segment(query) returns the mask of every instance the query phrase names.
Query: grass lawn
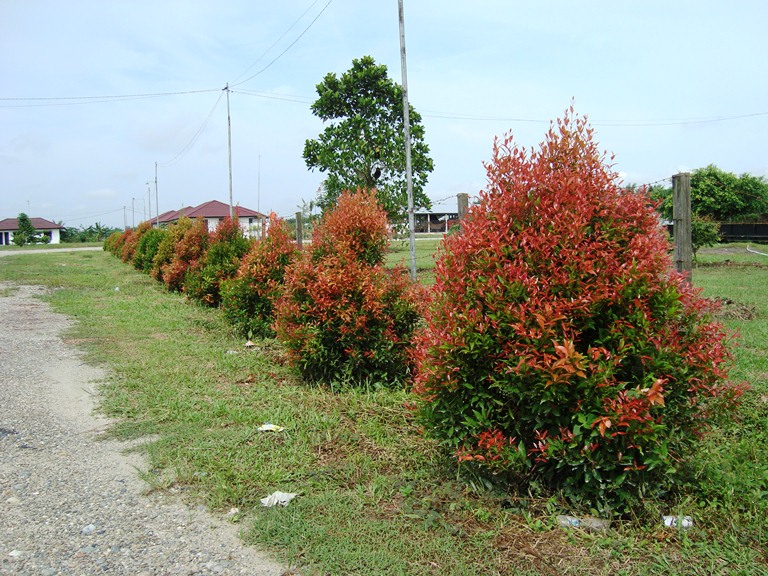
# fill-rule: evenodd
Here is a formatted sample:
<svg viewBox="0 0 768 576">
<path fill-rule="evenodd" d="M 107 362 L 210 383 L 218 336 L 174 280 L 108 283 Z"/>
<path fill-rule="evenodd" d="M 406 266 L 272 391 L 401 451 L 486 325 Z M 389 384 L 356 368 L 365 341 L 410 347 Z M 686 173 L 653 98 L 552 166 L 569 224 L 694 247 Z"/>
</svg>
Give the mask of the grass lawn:
<svg viewBox="0 0 768 576">
<path fill-rule="evenodd" d="M 57 310 L 78 320 L 65 338 L 87 351 L 89 360 L 110 368 L 111 378 L 103 385 L 102 411 L 119 419 L 111 434 L 123 438 L 153 437 L 147 448 L 150 463 L 145 476 L 152 490 L 175 485 L 219 511 L 237 507 L 246 539 L 274 552 L 276 557 L 308 574 L 412 574 L 459 575 L 528 574 L 651 575 L 768 574 L 768 258 L 746 252 L 741 244 L 701 251 L 693 279 L 707 296 L 728 299 L 726 325 L 739 332 L 733 377 L 751 384 L 737 421 L 715 430 L 695 456 L 691 484 L 684 487 L 675 506 L 649 501 L 645 516 L 613 524 L 609 532 L 593 533 L 559 528 L 555 516 L 566 511 L 554 500 L 518 498 L 457 480 L 455 465 L 445 459 L 421 436 L 406 407 L 408 393 L 377 389 L 332 391 L 303 384 L 288 364 L 280 344 L 268 339 L 248 351 L 217 312 L 186 301 L 107 253 L 95 252 L 17 255 L 0 259 L 0 280 L 51 286 L 49 300 Z M 417 241 L 417 265 L 428 283 L 437 240 Z M 288 507 L 262 508 L 258 500 L 277 490 L 300 494 Z M 664 529 L 660 514 L 692 515 L 694 527 L 686 532 Z M 395 243 L 390 262 L 410 263 L 408 242 Z M 256 427 L 267 422 L 286 427 L 283 432 L 258 432 Z"/>
</svg>

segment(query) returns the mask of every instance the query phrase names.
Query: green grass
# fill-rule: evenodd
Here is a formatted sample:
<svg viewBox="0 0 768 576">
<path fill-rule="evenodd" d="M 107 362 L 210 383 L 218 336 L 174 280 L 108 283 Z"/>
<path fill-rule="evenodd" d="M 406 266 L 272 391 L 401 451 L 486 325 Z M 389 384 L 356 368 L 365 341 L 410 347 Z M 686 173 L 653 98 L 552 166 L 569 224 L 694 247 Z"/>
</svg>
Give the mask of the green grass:
<svg viewBox="0 0 768 576">
<path fill-rule="evenodd" d="M 21 247 L 14 245 L 6 245 L 0 246 L 0 252 L 33 251 L 37 250 L 60 249 L 67 249 L 87 247 L 101 247 L 103 242 L 82 242 L 51 244 L 40 244 L 26 245 Z"/>
<path fill-rule="evenodd" d="M 639 574 L 768 574 L 766 523 L 768 516 L 768 375 L 768 258 L 701 251 L 693 279 L 708 295 L 732 299 L 734 309 L 748 311 L 751 318 L 726 321 L 739 334 L 733 377 L 751 383 L 737 422 L 724 424 L 704 443 L 693 470 L 696 480 L 684 488 L 675 507 L 650 502 L 645 517 L 616 525 L 609 533 L 595 534 L 558 529 L 555 516 L 563 511 L 555 500 L 515 498 L 456 480 L 456 471 L 419 432 L 406 407 L 408 393 L 373 389 L 336 391 L 303 384 L 287 364 L 284 351 L 276 341 L 260 341 L 248 351 L 216 310 L 204 309 L 176 295 L 104 252 L 17 255 L 0 259 L 0 280 L 53 287 L 49 299 L 56 309 L 78 320 L 65 338 L 87 351 L 89 361 L 110 367 L 111 376 L 103 387 L 102 410 L 118 420 L 110 434 L 122 438 L 148 438 L 150 464 L 145 476 L 155 490 L 174 484 L 218 511 L 240 508 L 239 520 L 247 540 L 273 551 L 277 557 L 309 574 Z M 665 531 L 654 512 L 691 514 L 696 526 L 682 533 Z M 300 494 L 287 508 L 263 509 L 258 500 L 277 490 Z M 429 274 L 436 240 L 417 241 L 419 269 Z M 259 433 L 255 428 L 267 422 L 287 427 L 283 433 Z M 406 241 L 390 258 L 407 260 L 410 252 Z"/>
</svg>

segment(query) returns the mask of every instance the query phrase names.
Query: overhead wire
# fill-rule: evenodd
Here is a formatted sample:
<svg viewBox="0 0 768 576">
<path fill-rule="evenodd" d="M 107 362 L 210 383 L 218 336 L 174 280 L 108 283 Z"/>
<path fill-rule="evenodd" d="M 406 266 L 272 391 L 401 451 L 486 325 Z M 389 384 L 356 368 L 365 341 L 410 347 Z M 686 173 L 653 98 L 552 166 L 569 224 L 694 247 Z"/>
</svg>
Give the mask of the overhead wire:
<svg viewBox="0 0 768 576">
<path fill-rule="evenodd" d="M 0 107 L 22 107 L 45 106 L 54 106 L 84 104 L 123 101 L 152 98 L 194 94 L 204 93 L 218 91 L 218 89 L 200 89 L 198 90 L 192 90 L 165 92 L 145 93 L 110 95 L 88 96 L 33 97 L 0 97 Z M 19 102 L 22 104 L 5 104 L 5 102 Z"/>
<path fill-rule="evenodd" d="M 172 158 L 166 162 L 158 163 L 158 166 L 163 167 L 169 167 L 177 163 L 188 153 L 199 138 L 209 122 L 213 114 L 220 102 L 224 93 L 225 92 L 221 91 L 218 98 L 203 122 L 187 144 Z"/>
<path fill-rule="evenodd" d="M 235 83 L 258 63 L 293 29 L 303 18 L 320 0 L 314 0 L 310 6 L 304 11 L 284 33 L 247 68 L 236 78 L 234 80 Z"/>
<path fill-rule="evenodd" d="M 294 46 L 315 23 L 325 11 L 332 2 L 334 0 L 329 0 L 311 22 L 307 26 L 297 37 L 294 41 L 290 44 L 277 56 L 264 67 L 254 74 L 239 82 L 233 83 L 231 87 L 239 86 L 249 81 L 258 76 L 268 69 Z"/>
</svg>

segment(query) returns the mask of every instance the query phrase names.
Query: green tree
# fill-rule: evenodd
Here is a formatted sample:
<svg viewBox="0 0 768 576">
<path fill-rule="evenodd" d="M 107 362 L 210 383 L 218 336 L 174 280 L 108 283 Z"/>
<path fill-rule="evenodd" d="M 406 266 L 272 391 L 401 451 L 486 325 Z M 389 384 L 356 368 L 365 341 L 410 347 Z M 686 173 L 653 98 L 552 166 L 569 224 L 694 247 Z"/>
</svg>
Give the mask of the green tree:
<svg viewBox="0 0 768 576">
<path fill-rule="evenodd" d="M 740 176 L 723 170 L 711 164 L 705 167 L 694 170 L 691 175 L 691 207 L 693 213 L 719 222 L 734 221 L 759 220 L 768 216 L 768 183 L 764 178 L 745 173 Z M 672 188 L 655 186 L 650 189 L 651 197 L 661 202 L 660 211 L 667 218 L 672 218 Z"/>
<path fill-rule="evenodd" d="M 17 218 L 18 222 L 18 229 L 14 234 L 13 239 L 14 245 L 23 246 L 26 244 L 34 244 L 38 242 L 39 238 L 38 234 L 31 222 L 30 218 L 24 213 L 20 213 Z"/>
<path fill-rule="evenodd" d="M 324 212 L 334 206 L 343 190 L 376 189 L 377 199 L 393 223 L 404 223 L 407 212 L 407 194 L 403 116 L 402 87 L 388 77 L 386 65 L 377 65 L 371 56 L 353 60 L 353 67 L 339 77 L 333 73 L 328 73 L 317 87 L 318 99 L 310 106 L 314 115 L 329 123 L 317 140 L 306 140 L 303 157 L 308 167 L 328 174 L 318 195 L 318 203 Z M 413 197 L 415 207 L 430 209 L 431 202 L 424 192 L 429 173 L 433 170 L 433 162 L 429 155 L 420 115 L 409 106 L 409 113 L 412 148 Z"/>
</svg>

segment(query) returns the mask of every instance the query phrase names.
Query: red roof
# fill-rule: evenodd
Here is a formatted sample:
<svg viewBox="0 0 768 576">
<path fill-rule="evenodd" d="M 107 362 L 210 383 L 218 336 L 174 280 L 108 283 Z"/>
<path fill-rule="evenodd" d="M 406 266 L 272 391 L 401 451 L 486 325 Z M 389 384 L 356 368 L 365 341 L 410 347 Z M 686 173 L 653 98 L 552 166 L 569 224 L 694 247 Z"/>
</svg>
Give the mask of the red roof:
<svg viewBox="0 0 768 576">
<path fill-rule="evenodd" d="M 230 215 L 230 210 L 229 205 L 216 200 L 212 200 L 195 207 L 186 207 L 176 211 L 169 211 L 162 214 L 158 217 L 160 222 L 172 222 L 177 220 L 183 216 L 193 219 L 200 217 L 205 218 L 224 218 Z M 235 209 L 239 217 L 247 217 L 266 218 L 266 216 L 256 211 L 240 206 L 236 206 Z"/>
<path fill-rule="evenodd" d="M 35 230 L 44 230 L 63 229 L 63 226 L 47 220 L 43 218 L 34 217 L 29 219 Z M 5 231 L 15 231 L 19 229 L 18 224 L 18 218 L 7 218 L 0 221 L 0 230 Z"/>
</svg>

